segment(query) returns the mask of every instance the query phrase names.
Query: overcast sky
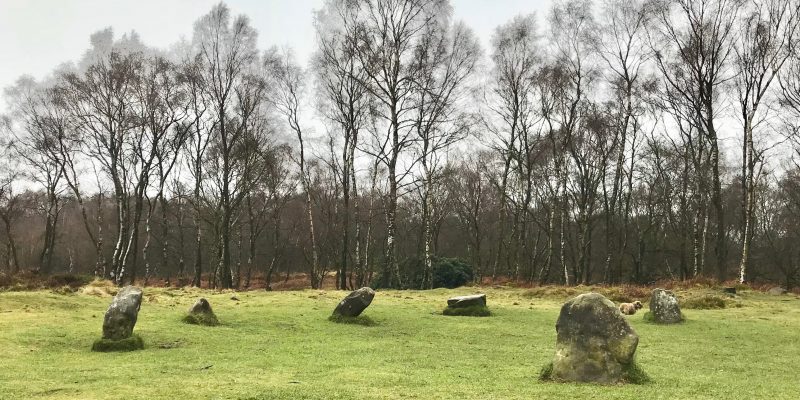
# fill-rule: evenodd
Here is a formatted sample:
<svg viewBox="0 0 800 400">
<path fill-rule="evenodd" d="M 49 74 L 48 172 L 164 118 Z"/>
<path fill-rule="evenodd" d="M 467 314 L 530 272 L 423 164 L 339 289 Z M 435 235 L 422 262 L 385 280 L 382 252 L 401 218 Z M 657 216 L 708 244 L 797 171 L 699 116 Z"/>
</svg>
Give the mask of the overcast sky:
<svg viewBox="0 0 800 400">
<path fill-rule="evenodd" d="M 111 25 L 117 35 L 134 30 L 139 33 L 145 44 L 164 49 L 183 37 L 190 38 L 194 21 L 209 11 L 218 0 L 0 0 L 0 89 L 9 86 L 21 75 L 29 74 L 38 79 L 48 74 L 60 63 L 77 60 L 88 47 L 90 34 Z M 226 2 L 235 14 L 243 13 L 249 16 L 253 25 L 259 32 L 259 47 L 265 49 L 274 45 L 292 47 L 299 61 L 306 62 L 315 45 L 313 25 L 313 10 L 320 8 L 325 0 L 230 0 Z M 552 0 L 452 0 L 456 19 L 463 20 L 474 29 L 486 49 L 494 28 L 516 15 L 537 12 L 540 22 L 546 15 Z M 0 110 L 5 109 L 5 102 L 0 100 Z"/>
</svg>

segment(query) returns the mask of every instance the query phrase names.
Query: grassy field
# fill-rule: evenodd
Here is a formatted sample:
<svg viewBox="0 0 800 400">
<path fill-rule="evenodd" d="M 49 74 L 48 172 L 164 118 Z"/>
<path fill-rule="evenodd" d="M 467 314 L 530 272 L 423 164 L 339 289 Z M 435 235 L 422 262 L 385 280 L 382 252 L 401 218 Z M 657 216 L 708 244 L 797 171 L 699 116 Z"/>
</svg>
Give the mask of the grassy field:
<svg viewBox="0 0 800 400">
<path fill-rule="evenodd" d="M 537 373 L 553 357 L 556 320 L 560 305 L 573 293 L 549 294 L 523 289 L 464 288 L 455 290 L 411 291 L 379 291 L 366 313 L 376 324 L 370 326 L 339 324 L 326 320 L 345 292 L 329 291 L 253 292 L 225 293 L 188 289 L 147 289 L 135 331 L 145 340 L 145 350 L 127 353 L 94 353 L 88 350 L 101 333 L 102 317 L 111 297 L 100 290 L 61 295 L 50 291 L 0 293 L 0 399 L 306 399 L 516 399 L 600 398 L 605 399 L 797 399 L 800 388 L 797 372 L 800 365 L 800 300 L 795 295 L 775 296 L 752 292 L 743 293 L 733 307 L 715 310 L 683 310 L 689 321 L 679 325 L 659 326 L 644 322 L 641 312 L 629 319 L 641 338 L 636 359 L 653 381 L 643 385 L 608 386 L 539 382 Z M 441 311 L 448 296 L 485 291 L 493 316 L 484 318 L 441 316 Z M 191 326 L 180 321 L 187 308 L 200 296 L 208 298 L 223 325 L 215 327 Z"/>
</svg>

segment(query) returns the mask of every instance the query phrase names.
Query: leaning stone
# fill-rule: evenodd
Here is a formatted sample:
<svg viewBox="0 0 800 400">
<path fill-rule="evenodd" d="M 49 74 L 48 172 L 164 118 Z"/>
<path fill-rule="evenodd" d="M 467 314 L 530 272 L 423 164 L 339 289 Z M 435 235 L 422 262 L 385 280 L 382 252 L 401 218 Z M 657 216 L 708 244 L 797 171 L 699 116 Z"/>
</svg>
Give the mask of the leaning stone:
<svg viewBox="0 0 800 400">
<path fill-rule="evenodd" d="M 105 314 L 103 325 L 103 334 L 102 338 L 95 341 L 92 347 L 92 351 L 104 352 L 115 351 L 130 351 L 142 349 L 144 346 L 142 339 L 137 335 L 133 334 L 133 330 L 136 323 L 142 299 L 142 289 L 131 286 L 127 286 L 119 291 L 114 298 Z"/>
<path fill-rule="evenodd" d="M 451 298 L 447 300 L 448 307 L 453 308 L 464 308 L 476 306 L 480 307 L 484 307 L 487 305 L 486 296 L 485 294 L 477 294 L 475 295 L 459 296 Z"/>
<path fill-rule="evenodd" d="M 774 295 L 783 295 L 787 293 L 787 290 L 781 287 L 774 287 L 768 290 L 768 292 L 769 294 Z"/>
<path fill-rule="evenodd" d="M 214 326 L 219 324 L 219 322 L 211 307 L 209 302 L 204 298 L 199 298 L 189 310 L 185 318 L 184 316 L 184 321 L 188 323 L 201 325 Z"/>
<path fill-rule="evenodd" d="M 609 384 L 624 382 L 628 379 L 627 373 L 634 369 L 634 354 L 638 344 L 638 336 L 614 304 L 602 295 L 595 293 L 588 293 L 577 296 L 563 305 L 556 325 L 557 335 L 556 351 L 551 368 L 548 372 L 549 378 L 557 381 L 586 382 Z"/>
<path fill-rule="evenodd" d="M 119 340 L 131 337 L 134 327 L 136 323 L 142 300 L 142 289 L 131 286 L 126 286 L 117 293 L 105 314 L 103 326 L 103 339 Z"/>
<path fill-rule="evenodd" d="M 649 307 L 654 322 L 664 324 L 670 324 L 682 322 L 683 318 L 680 309 L 677 297 L 670 291 L 658 288 L 653 290 L 651 295 Z"/>
<path fill-rule="evenodd" d="M 368 287 L 363 287 L 356 290 L 347 295 L 337 306 L 332 314 L 345 317 L 357 317 L 370 305 L 375 295 L 375 291 Z"/>
</svg>

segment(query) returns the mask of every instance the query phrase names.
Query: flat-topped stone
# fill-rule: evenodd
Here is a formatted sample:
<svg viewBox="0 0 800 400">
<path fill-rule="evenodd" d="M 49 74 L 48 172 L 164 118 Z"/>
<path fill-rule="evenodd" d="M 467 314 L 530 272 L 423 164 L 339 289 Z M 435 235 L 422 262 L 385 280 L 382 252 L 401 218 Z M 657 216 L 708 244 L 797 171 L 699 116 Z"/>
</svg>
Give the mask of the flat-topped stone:
<svg viewBox="0 0 800 400">
<path fill-rule="evenodd" d="M 448 307 L 455 308 L 463 308 L 475 306 L 487 306 L 486 295 L 484 294 L 476 294 L 472 295 L 460 296 L 454 297 L 447 300 Z"/>
</svg>

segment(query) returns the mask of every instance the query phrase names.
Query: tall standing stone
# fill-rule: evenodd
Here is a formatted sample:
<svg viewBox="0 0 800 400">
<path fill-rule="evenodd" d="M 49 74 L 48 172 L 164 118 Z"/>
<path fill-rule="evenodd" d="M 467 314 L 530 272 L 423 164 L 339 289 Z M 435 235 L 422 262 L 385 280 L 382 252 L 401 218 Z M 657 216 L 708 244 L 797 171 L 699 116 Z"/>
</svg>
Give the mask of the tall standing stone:
<svg viewBox="0 0 800 400">
<path fill-rule="evenodd" d="M 371 303 L 375 295 L 375 291 L 368 287 L 363 287 L 356 290 L 347 295 L 337 306 L 333 312 L 333 316 L 355 317 L 361 314 Z"/>
<path fill-rule="evenodd" d="M 663 289 L 658 288 L 653 290 L 651 296 L 649 306 L 652 317 L 654 322 L 664 324 L 670 324 L 682 322 L 683 318 L 677 298 L 673 292 Z"/>
<path fill-rule="evenodd" d="M 602 295 L 595 293 L 588 293 L 577 296 L 563 305 L 556 325 L 557 335 L 556 352 L 553 360 L 550 378 L 557 381 L 590 382 L 609 384 L 626 381 L 626 372 L 632 365 L 639 338 L 615 305 Z"/>
<path fill-rule="evenodd" d="M 141 305 L 142 297 L 142 289 L 131 286 L 126 286 L 117 293 L 105 314 L 103 326 L 103 339 L 118 340 L 127 339 L 131 336 L 138 317 L 138 313 Z"/>
</svg>

